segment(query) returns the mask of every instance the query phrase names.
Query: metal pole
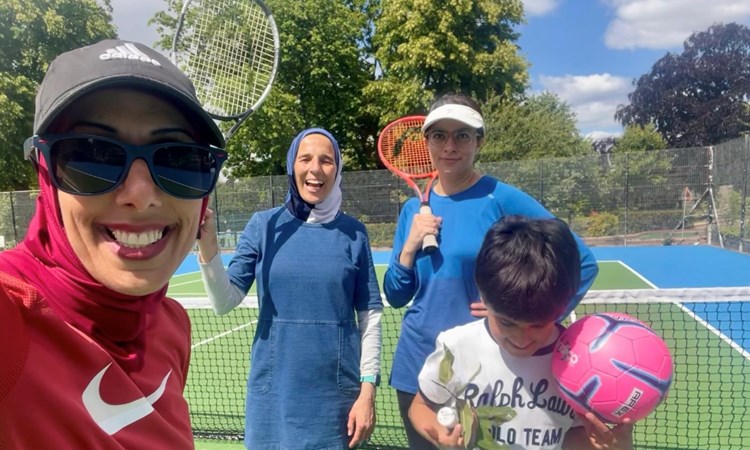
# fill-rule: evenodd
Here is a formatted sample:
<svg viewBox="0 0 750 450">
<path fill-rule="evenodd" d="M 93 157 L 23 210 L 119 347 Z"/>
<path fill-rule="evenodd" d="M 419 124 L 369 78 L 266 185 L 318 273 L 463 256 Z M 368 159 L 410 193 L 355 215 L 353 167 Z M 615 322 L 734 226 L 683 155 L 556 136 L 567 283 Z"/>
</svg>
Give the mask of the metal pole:
<svg viewBox="0 0 750 450">
<path fill-rule="evenodd" d="M 742 193 L 741 200 L 740 221 L 739 244 L 738 251 L 743 252 L 744 233 L 745 225 L 746 201 L 747 197 L 748 171 L 748 153 L 750 150 L 750 135 L 744 135 L 743 158 L 743 170 Z"/>
<path fill-rule="evenodd" d="M 269 175 L 269 181 L 270 199 L 270 203 L 269 208 L 270 208 L 274 207 L 275 203 L 274 188 L 273 179 L 273 175 Z"/>
<path fill-rule="evenodd" d="M 401 179 L 393 176 L 391 172 L 384 169 L 380 172 L 384 176 L 388 175 L 388 183 L 389 187 L 393 185 L 393 181 L 395 181 L 395 189 L 396 195 L 395 210 L 396 214 L 395 217 L 394 224 L 397 224 L 400 216 L 401 206 L 402 208 L 401 199 Z"/>
<path fill-rule="evenodd" d="M 11 212 L 11 216 L 13 232 L 14 239 L 15 245 L 18 245 L 18 235 L 16 223 L 16 214 L 13 200 L 14 194 L 14 192 L 9 192 Z"/>
<path fill-rule="evenodd" d="M 629 197 L 629 153 L 627 152 L 623 155 L 625 155 L 625 197 L 624 226 L 623 245 L 627 246 L 628 225 Z"/>
<path fill-rule="evenodd" d="M 712 245 L 712 224 L 714 216 L 713 205 L 714 207 L 712 190 L 713 182 L 713 146 L 707 147 L 708 157 L 708 184 L 707 191 L 709 194 L 709 199 L 707 221 L 707 245 Z"/>
<path fill-rule="evenodd" d="M 215 190 L 214 191 L 213 197 L 214 203 L 214 212 L 215 212 L 214 216 L 216 224 L 216 227 L 217 231 L 225 231 L 220 229 L 219 224 L 220 223 L 219 219 L 220 211 L 219 213 L 218 200 L 218 189 L 217 189 Z"/>
<path fill-rule="evenodd" d="M 543 205 L 545 205 L 544 198 L 544 159 L 540 160 L 539 170 L 540 180 L 540 195 L 539 202 Z"/>
</svg>

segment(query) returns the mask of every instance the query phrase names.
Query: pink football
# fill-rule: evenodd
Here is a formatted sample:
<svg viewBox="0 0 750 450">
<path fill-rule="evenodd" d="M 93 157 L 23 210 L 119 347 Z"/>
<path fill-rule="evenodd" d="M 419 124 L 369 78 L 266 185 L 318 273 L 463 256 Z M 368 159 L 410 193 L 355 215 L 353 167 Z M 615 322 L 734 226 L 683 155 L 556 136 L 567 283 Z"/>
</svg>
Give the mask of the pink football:
<svg viewBox="0 0 750 450">
<path fill-rule="evenodd" d="M 552 371 L 562 395 L 574 410 L 580 414 L 590 411 L 594 412 L 603 422 L 620 423 L 627 417 L 634 422 L 647 416 L 664 400 L 671 384 L 673 372 L 673 362 L 668 346 L 648 325 L 628 315 L 620 313 L 598 313 L 583 317 L 570 325 L 557 341 L 552 360 Z"/>
</svg>

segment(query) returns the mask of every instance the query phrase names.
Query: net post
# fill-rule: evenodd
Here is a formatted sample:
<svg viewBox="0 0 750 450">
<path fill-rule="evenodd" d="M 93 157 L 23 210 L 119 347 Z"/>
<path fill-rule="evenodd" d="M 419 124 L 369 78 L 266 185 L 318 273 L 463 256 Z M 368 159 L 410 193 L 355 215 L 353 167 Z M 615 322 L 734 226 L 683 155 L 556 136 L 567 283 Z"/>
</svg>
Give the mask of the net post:
<svg viewBox="0 0 750 450">
<path fill-rule="evenodd" d="M 742 182 L 742 193 L 740 207 L 740 222 L 739 239 L 738 250 L 741 254 L 744 250 L 744 241 L 745 219 L 747 195 L 748 173 L 748 160 L 749 162 L 748 154 L 750 151 L 750 134 L 745 134 L 743 138 L 743 159 Z"/>
<path fill-rule="evenodd" d="M 629 227 L 628 228 L 629 213 L 629 174 L 630 170 L 629 165 L 629 152 L 625 152 L 625 185 L 624 200 L 625 204 L 624 215 L 623 245 L 626 246 L 628 245 L 627 239 Z"/>
</svg>

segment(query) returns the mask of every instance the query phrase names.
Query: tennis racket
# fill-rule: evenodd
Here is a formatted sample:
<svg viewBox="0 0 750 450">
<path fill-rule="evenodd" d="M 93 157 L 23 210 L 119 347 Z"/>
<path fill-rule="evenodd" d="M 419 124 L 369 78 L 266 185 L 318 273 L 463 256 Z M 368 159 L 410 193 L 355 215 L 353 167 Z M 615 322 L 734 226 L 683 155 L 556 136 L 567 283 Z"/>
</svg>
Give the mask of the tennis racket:
<svg viewBox="0 0 750 450">
<path fill-rule="evenodd" d="M 429 197 L 432 185 L 438 174 L 437 170 L 433 167 L 427 143 L 421 128 L 425 121 L 425 116 L 407 116 L 399 119 L 387 125 L 382 131 L 378 139 L 378 154 L 382 162 L 392 173 L 405 181 L 415 192 L 421 203 L 420 213 L 433 214 L 429 205 Z M 428 235 L 423 239 L 422 248 L 425 253 L 431 253 L 438 248 L 436 237 L 432 235 Z M 428 180 L 423 191 L 416 181 Z"/>
<path fill-rule="evenodd" d="M 209 114 L 217 121 L 235 121 L 225 134 L 225 139 L 229 139 L 252 113 L 258 109 L 270 92 L 278 67 L 280 43 L 277 27 L 271 12 L 263 2 L 258 0 L 186 0 L 179 16 L 171 51 L 171 59 L 191 80 L 195 86 L 198 99 Z"/>
</svg>

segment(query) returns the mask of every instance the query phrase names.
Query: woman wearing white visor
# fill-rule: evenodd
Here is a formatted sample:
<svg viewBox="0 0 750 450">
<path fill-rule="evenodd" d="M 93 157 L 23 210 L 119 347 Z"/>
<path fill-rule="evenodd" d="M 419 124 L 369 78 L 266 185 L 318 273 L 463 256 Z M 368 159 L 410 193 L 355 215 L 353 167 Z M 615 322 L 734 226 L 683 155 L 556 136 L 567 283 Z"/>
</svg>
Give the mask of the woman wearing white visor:
<svg viewBox="0 0 750 450">
<path fill-rule="evenodd" d="M 440 332 L 487 315 L 473 279 L 475 259 L 487 229 L 503 216 L 512 215 L 545 218 L 554 216 L 531 196 L 490 176 L 480 174 L 473 165 L 484 139 L 484 123 L 480 107 L 473 99 L 461 94 L 447 94 L 434 101 L 423 127 L 433 163 L 439 175 L 430 195 L 431 214 L 419 214 L 420 201 L 416 198 L 409 199 L 402 208 L 394 238 L 392 256 L 383 285 L 387 300 L 393 307 L 401 307 L 412 301 L 404 316 L 389 382 L 397 391 L 399 407 L 411 449 L 431 449 L 435 448 L 415 431 L 408 419 L 408 409 L 418 389 L 417 377 L 427 356 L 435 350 L 435 339 Z M 576 236 L 581 256 L 581 284 L 578 292 L 562 318 L 572 311 L 590 287 L 598 271 L 595 259 L 581 239 Z M 429 254 L 422 251 L 422 239 L 429 234 L 437 236 L 439 249 Z"/>
</svg>

